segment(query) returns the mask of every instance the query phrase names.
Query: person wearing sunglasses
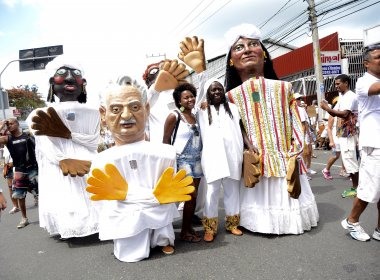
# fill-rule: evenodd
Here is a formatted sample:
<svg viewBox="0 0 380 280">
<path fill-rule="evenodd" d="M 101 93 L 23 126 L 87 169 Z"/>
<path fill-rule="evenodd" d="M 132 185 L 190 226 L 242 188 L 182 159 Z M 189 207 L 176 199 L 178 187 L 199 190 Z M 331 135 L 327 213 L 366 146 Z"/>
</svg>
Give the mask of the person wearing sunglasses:
<svg viewBox="0 0 380 280">
<path fill-rule="evenodd" d="M 191 83 L 184 83 L 176 87 L 173 92 L 173 97 L 177 109 L 171 112 L 166 119 L 164 127 L 163 143 L 173 145 L 176 150 L 177 158 L 177 169 L 182 169 L 186 170 L 188 176 L 192 176 L 195 190 L 192 194 L 191 200 L 185 202 L 183 210 L 182 226 L 180 236 L 181 240 L 195 243 L 201 241 L 199 234 L 192 228 L 192 218 L 195 213 L 197 194 L 197 190 L 200 180 L 203 175 L 201 164 L 201 158 L 202 144 L 200 132 L 196 117 L 193 111 L 195 107 L 197 92 L 196 88 Z"/>
</svg>

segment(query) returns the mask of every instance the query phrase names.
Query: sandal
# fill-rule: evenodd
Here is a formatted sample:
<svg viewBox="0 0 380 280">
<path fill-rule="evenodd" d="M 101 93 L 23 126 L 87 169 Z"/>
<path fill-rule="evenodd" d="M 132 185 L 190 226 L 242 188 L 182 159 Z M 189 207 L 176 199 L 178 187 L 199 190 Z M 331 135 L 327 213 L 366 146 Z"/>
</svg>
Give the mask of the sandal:
<svg viewBox="0 0 380 280">
<path fill-rule="evenodd" d="M 161 249 L 162 252 L 166 255 L 170 255 L 174 253 L 175 251 L 174 247 L 170 245 L 165 245 L 167 246 L 163 246 Z"/>
<path fill-rule="evenodd" d="M 186 234 L 181 234 L 180 237 L 181 240 L 184 241 L 192 243 L 197 243 L 201 241 L 201 237 L 197 236 L 196 234 L 190 233 L 184 233 Z"/>
</svg>

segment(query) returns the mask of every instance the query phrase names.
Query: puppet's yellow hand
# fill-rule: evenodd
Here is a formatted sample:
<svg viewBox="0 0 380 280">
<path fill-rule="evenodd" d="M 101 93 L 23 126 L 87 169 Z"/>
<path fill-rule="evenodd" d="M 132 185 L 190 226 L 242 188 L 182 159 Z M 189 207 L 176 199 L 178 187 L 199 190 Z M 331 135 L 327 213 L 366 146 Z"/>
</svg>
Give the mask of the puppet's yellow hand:
<svg viewBox="0 0 380 280">
<path fill-rule="evenodd" d="M 245 184 L 245 186 L 250 188 L 254 187 L 257 182 L 259 182 L 259 178 L 261 174 L 260 169 L 260 160 L 259 155 L 254 152 L 249 150 L 245 150 L 243 154 L 243 176 Z"/>
<path fill-rule="evenodd" d="M 88 185 L 86 189 L 87 192 L 92 193 L 91 200 L 125 200 L 127 195 L 128 189 L 128 184 L 126 180 L 122 176 L 114 164 L 106 164 L 104 168 L 104 172 L 98 168 L 93 169 L 92 174 L 87 180 Z"/>
<path fill-rule="evenodd" d="M 195 188 L 190 185 L 193 181 L 192 176 L 186 176 L 186 171 L 182 169 L 180 170 L 174 175 L 174 170 L 172 167 L 168 167 L 163 173 L 159 179 L 153 191 L 153 193 L 159 202 L 163 204 L 184 201 L 189 201 L 191 198 L 190 194 L 194 192 Z"/>
<path fill-rule="evenodd" d="M 178 84 L 183 82 L 185 78 L 189 75 L 189 71 L 187 69 L 186 71 L 186 66 L 182 63 L 178 63 L 178 61 L 176 60 L 165 60 L 155 82 L 154 88 L 158 91 L 162 91 L 172 89 L 179 85 Z"/>
<path fill-rule="evenodd" d="M 181 42 L 180 41 L 180 46 L 181 52 L 178 53 L 178 58 L 184 62 L 187 65 L 193 69 L 196 73 L 200 73 L 206 70 L 206 64 L 204 48 L 204 40 L 200 39 L 196 36 L 191 37 L 193 38 L 187 37 Z"/>
</svg>

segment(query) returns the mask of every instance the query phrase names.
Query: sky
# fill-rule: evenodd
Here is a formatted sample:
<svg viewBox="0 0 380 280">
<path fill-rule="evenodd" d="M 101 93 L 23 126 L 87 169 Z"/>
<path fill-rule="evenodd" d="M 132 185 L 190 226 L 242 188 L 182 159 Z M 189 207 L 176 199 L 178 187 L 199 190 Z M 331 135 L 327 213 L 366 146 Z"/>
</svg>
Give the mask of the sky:
<svg viewBox="0 0 380 280">
<path fill-rule="evenodd" d="M 307 2 L 303 0 L 162 0 L 139 0 L 135 1 L 111 0 L 0 0 L 0 56 L 1 86 L 7 89 L 21 85 L 37 85 L 40 93 L 46 96 L 49 78 L 54 74 L 46 70 L 19 72 L 18 62 L 7 63 L 18 58 L 19 50 L 59 45 L 63 45 L 64 55 L 80 62 L 84 70 L 84 75 L 88 83 L 87 89 L 89 101 L 97 102 L 99 94 L 111 80 L 115 80 L 118 76 L 127 74 L 140 80 L 147 65 L 165 58 L 176 59 L 179 42 L 186 36 L 197 36 L 205 40 L 206 60 L 226 52 L 224 34 L 229 28 L 242 23 L 251 23 L 261 27 L 263 37 L 281 38 L 281 34 L 286 31 L 286 23 L 292 20 L 292 26 L 296 27 L 307 21 Z M 319 25 L 318 30 L 320 39 L 336 31 L 341 39 L 363 39 L 363 30 L 380 24 L 379 14 L 380 2 L 364 0 L 347 7 L 318 16 Z M 299 47 L 312 42 L 311 33 L 306 22 L 290 37 L 283 39 L 287 43 Z M 345 1 L 315 0 L 317 12 L 322 12 Z"/>
</svg>

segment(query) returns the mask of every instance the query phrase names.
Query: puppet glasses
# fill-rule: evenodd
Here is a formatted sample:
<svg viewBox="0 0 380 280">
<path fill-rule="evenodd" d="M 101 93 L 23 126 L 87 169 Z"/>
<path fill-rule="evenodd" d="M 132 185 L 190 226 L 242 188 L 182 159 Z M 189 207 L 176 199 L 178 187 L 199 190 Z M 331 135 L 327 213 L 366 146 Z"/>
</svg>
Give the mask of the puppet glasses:
<svg viewBox="0 0 380 280">
<path fill-rule="evenodd" d="M 81 76 L 82 74 L 81 70 L 75 69 L 65 67 L 63 68 L 59 68 L 56 72 L 55 74 L 58 75 L 63 76 L 68 74 L 68 70 L 69 71 L 74 75 L 77 76 Z"/>
</svg>

